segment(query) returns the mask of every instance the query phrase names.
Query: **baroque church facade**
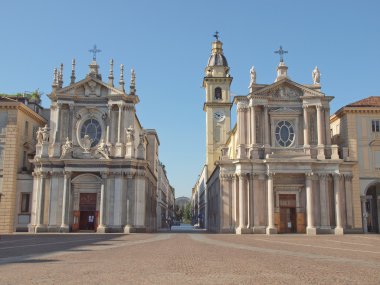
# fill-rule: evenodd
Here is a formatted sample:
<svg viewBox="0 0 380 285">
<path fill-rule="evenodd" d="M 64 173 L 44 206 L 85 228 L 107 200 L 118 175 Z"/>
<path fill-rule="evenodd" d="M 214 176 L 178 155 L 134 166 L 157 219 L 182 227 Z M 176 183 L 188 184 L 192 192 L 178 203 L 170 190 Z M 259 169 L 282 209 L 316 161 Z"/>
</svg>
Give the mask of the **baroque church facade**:
<svg viewBox="0 0 380 285">
<path fill-rule="evenodd" d="M 305 233 L 309 234 L 328 233 L 340 234 L 361 229 L 360 197 L 353 194 L 353 182 L 356 178 L 352 172 L 354 161 L 343 158 L 337 145 L 332 145 L 330 133 L 330 103 L 333 98 L 321 92 L 320 75 L 317 66 L 313 72 L 313 82 L 309 84 L 301 84 L 290 80 L 287 74 L 288 68 L 283 60 L 284 52 L 281 47 L 278 52 L 281 57 L 274 83 L 262 84 L 256 82 L 256 71 L 252 66 L 248 96 L 234 96 L 233 101 L 237 108 L 237 123 L 231 130 L 231 104 L 230 86 L 232 81 L 227 60 L 223 53 L 222 44 L 216 35 L 216 40 L 212 44 L 212 52 L 206 68 L 203 83 L 206 93 L 204 108 L 206 115 L 206 165 L 192 193 L 200 192 L 195 197 L 203 197 L 203 202 L 199 201 L 198 209 L 203 208 L 204 223 L 209 230 L 215 232 L 230 232 L 238 234 L 253 233 Z"/>
<path fill-rule="evenodd" d="M 113 61 L 111 59 L 108 82 L 103 82 L 95 55 L 89 67 L 89 72 L 83 80 L 75 81 L 75 63 L 73 59 L 70 84 L 63 87 L 63 64 L 59 70 L 55 69 L 52 87 L 49 125 L 39 128 L 37 134 L 36 154 L 31 162 L 34 163 L 31 220 L 28 228 L 30 232 L 65 232 L 83 230 L 93 230 L 99 232 L 153 232 L 157 229 L 156 213 L 157 201 L 156 194 L 158 170 L 158 154 L 159 140 L 155 129 L 143 129 L 136 114 L 136 106 L 139 102 L 135 86 L 135 74 L 132 69 L 128 93 L 125 88 L 123 64 L 120 68 L 120 79 L 117 87 L 114 83 Z"/>
</svg>

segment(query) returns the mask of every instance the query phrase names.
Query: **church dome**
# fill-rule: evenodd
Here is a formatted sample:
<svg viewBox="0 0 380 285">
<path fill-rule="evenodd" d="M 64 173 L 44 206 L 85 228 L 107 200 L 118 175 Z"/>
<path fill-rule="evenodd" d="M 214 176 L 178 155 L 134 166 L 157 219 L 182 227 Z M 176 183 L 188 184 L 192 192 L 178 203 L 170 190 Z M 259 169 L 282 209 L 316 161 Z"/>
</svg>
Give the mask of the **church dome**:
<svg viewBox="0 0 380 285">
<path fill-rule="evenodd" d="M 212 52 L 209 58 L 208 62 L 208 66 L 219 66 L 228 67 L 228 63 L 226 57 L 223 55 L 222 42 L 218 40 L 217 40 L 212 43 Z"/>
<path fill-rule="evenodd" d="M 224 55 L 219 53 L 216 53 L 211 55 L 208 61 L 208 66 L 223 66 L 227 67 L 228 65 L 227 60 Z"/>
</svg>

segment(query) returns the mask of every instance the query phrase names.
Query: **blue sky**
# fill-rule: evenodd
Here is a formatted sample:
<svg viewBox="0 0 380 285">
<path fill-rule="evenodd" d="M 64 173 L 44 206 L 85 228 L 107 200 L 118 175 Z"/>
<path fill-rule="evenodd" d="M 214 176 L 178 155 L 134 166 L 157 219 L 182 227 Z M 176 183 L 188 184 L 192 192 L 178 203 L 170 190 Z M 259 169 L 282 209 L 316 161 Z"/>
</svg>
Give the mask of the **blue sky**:
<svg viewBox="0 0 380 285">
<path fill-rule="evenodd" d="M 14 93 L 39 89 L 46 94 L 50 93 L 54 67 L 64 64 L 64 83 L 69 83 L 71 59 L 75 57 L 77 81 L 85 76 L 92 57 L 88 51 L 95 43 L 103 51 L 97 56 L 103 78 L 107 77 L 109 68 L 108 61 L 113 58 L 116 66 L 123 63 L 128 71 L 134 66 L 136 73 L 137 92 L 141 101 L 137 106 L 138 115 L 143 127 L 157 129 L 160 140 L 160 159 L 166 166 L 170 182 L 176 188 L 176 196 L 190 196 L 191 190 L 205 161 L 205 115 L 202 109 L 205 95 L 201 87 L 205 68 L 210 52 L 213 33 L 218 30 L 234 78 L 231 89 L 232 93 L 240 95 L 248 94 L 249 70 L 253 64 L 257 72 L 257 82 L 267 84 L 273 82 L 279 58 L 273 52 L 281 45 L 290 52 L 284 57 L 291 79 L 300 83 L 311 83 L 311 72 L 317 64 L 321 72 L 322 91 L 331 96 L 335 96 L 331 106 L 332 112 L 347 104 L 366 97 L 380 95 L 379 75 L 380 59 L 379 55 L 380 37 L 380 1 L 325 0 L 315 1 L 296 0 L 288 1 L 269 0 L 265 1 L 229 1 L 225 0 L 213 1 L 200 0 L 186 1 L 173 0 L 151 1 L 144 0 L 132 1 L 46 1 L 38 0 L 32 1 L 2 0 L 0 18 L 0 93 Z M 115 68 L 115 82 L 119 79 L 119 71 Z M 43 104 L 48 107 L 50 103 L 45 96 Z"/>
</svg>

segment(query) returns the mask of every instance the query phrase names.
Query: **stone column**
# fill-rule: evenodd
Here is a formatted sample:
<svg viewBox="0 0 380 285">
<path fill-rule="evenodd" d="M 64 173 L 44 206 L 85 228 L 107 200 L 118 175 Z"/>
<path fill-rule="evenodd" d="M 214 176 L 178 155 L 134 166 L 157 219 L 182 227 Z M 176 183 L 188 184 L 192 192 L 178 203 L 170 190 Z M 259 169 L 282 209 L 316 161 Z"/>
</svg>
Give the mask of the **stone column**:
<svg viewBox="0 0 380 285">
<path fill-rule="evenodd" d="M 251 144 L 254 145 L 256 144 L 256 117 L 255 106 L 251 106 Z"/>
<path fill-rule="evenodd" d="M 341 203 L 340 184 L 341 174 L 334 174 L 334 186 L 335 206 L 335 210 L 336 224 L 335 233 L 336 235 L 340 235 L 344 234 L 343 228 L 342 225 L 341 211 L 341 207 L 340 203 Z"/>
<path fill-rule="evenodd" d="M 245 122 L 245 113 L 247 110 L 246 106 L 242 103 L 239 102 L 237 106 L 237 116 L 238 136 L 238 147 L 237 145 L 238 153 L 238 158 L 246 158 L 246 141 Z"/>
<path fill-rule="evenodd" d="M 118 132 L 117 143 L 118 143 L 122 142 L 120 141 L 121 135 L 121 124 L 122 110 L 123 106 L 122 104 L 118 104 L 119 109 L 118 120 Z"/>
<path fill-rule="evenodd" d="M 72 103 L 70 104 L 69 105 L 69 128 L 68 135 L 71 142 L 73 137 L 73 132 L 75 133 L 75 131 L 73 125 L 73 116 L 74 104 Z M 70 131 L 71 129 L 72 131 Z"/>
<path fill-rule="evenodd" d="M 112 121 L 111 117 L 112 105 L 108 105 L 108 120 L 106 130 L 106 143 L 109 144 L 110 142 L 110 125 Z"/>
<path fill-rule="evenodd" d="M 330 224 L 330 205 L 328 191 L 327 182 L 328 184 L 328 174 L 323 173 L 318 175 L 319 176 L 320 192 L 320 197 L 321 217 L 321 224 L 320 228 L 323 229 L 331 229 Z"/>
<path fill-rule="evenodd" d="M 316 106 L 317 114 L 317 128 L 318 146 L 317 145 L 318 150 L 317 159 L 320 160 L 326 159 L 325 158 L 324 150 L 323 135 L 323 126 L 322 122 L 323 118 L 322 113 L 322 106 L 318 105 Z"/>
<path fill-rule="evenodd" d="M 306 231 L 308 235 L 315 235 L 316 231 L 314 219 L 314 204 L 312 184 L 312 180 L 311 180 L 313 173 L 307 173 L 305 174 L 306 182 L 305 180 L 306 188 L 306 192 L 307 212 L 307 227 Z"/>
<path fill-rule="evenodd" d="M 264 108 L 264 120 L 265 128 L 264 126 L 265 140 L 265 146 L 268 147 L 270 146 L 270 138 L 269 125 L 268 110 L 268 106 L 265 105 Z"/>
<path fill-rule="evenodd" d="M 60 116 L 60 112 L 62 104 L 58 103 L 56 107 L 57 109 L 57 122 L 55 136 L 54 142 L 57 143 L 61 142 L 60 141 L 60 135 L 61 137 L 60 128 L 60 123 L 61 119 Z"/>
<path fill-rule="evenodd" d="M 65 171 L 64 172 L 64 183 L 63 188 L 62 207 L 62 219 L 61 223 L 60 232 L 69 232 L 68 218 L 69 216 L 69 206 L 68 208 L 69 203 L 68 199 L 70 191 L 71 191 L 71 179 L 70 181 L 71 176 L 71 172 Z"/>
<path fill-rule="evenodd" d="M 304 140 L 304 146 L 305 148 L 309 148 L 310 147 L 309 142 L 309 132 L 308 128 L 309 126 L 308 119 L 308 115 L 307 106 L 303 106 L 303 120 L 304 124 L 303 128 Z"/>
<path fill-rule="evenodd" d="M 325 135 L 325 144 L 330 146 L 331 145 L 331 141 L 330 124 L 330 110 L 329 108 L 325 108 L 324 110 L 325 118 L 325 126 L 326 130 Z"/>
<path fill-rule="evenodd" d="M 245 196 L 246 192 L 245 190 L 246 178 L 244 174 L 240 174 L 239 177 L 239 226 L 240 228 L 244 228 L 246 223 L 245 212 Z"/>
<path fill-rule="evenodd" d="M 267 204 L 268 210 L 268 225 L 266 231 L 266 232 L 268 235 L 277 233 L 277 229 L 275 228 L 274 219 L 274 198 L 273 179 L 273 173 L 268 173 L 267 178 L 267 182 L 268 202 L 268 206 Z"/>
<path fill-rule="evenodd" d="M 35 230 L 37 232 L 41 232 L 45 231 L 45 228 L 43 224 L 44 222 L 44 206 L 45 190 L 46 174 L 41 172 L 40 177 L 39 190 L 39 194 L 37 204 L 37 215 L 36 213 L 37 220 L 37 224 Z"/>
<path fill-rule="evenodd" d="M 347 226 L 348 228 L 352 228 L 353 226 L 353 208 L 352 189 L 352 174 L 344 174 L 345 188 L 346 198 L 346 202 L 347 222 Z"/>
<path fill-rule="evenodd" d="M 363 227 L 363 231 L 364 233 L 368 233 L 367 217 L 366 204 L 366 197 L 364 196 L 361 197 L 362 209 L 362 215 Z"/>
<path fill-rule="evenodd" d="M 105 186 L 107 182 L 108 177 L 108 173 L 101 173 L 102 180 L 101 187 L 100 200 L 99 219 L 99 225 L 97 229 L 97 232 L 106 232 L 106 224 L 105 226 L 106 218 L 106 203 Z"/>
<path fill-rule="evenodd" d="M 233 212 L 233 218 L 236 229 L 237 228 L 239 224 L 239 192 L 238 177 L 239 176 L 235 175 L 233 177 Z"/>
</svg>

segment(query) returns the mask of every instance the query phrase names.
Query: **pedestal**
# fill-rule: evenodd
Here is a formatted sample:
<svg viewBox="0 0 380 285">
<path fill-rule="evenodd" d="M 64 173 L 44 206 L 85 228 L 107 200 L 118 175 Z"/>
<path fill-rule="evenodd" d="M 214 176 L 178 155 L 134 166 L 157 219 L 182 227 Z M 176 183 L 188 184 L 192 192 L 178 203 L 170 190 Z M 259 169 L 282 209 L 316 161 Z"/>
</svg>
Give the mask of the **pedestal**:
<svg viewBox="0 0 380 285">
<path fill-rule="evenodd" d="M 267 227 L 266 230 L 266 234 L 268 235 L 277 234 L 277 230 L 278 229 L 274 228 Z"/>
<path fill-rule="evenodd" d="M 54 143 L 51 147 L 51 153 L 52 157 L 60 157 L 61 155 L 61 144 L 57 143 Z"/>
<path fill-rule="evenodd" d="M 248 228 L 243 228 L 240 227 L 236 228 L 236 234 L 240 235 L 243 234 L 251 234 L 252 232 L 252 230 Z"/>
<path fill-rule="evenodd" d="M 68 225 L 61 225 L 60 229 L 59 227 L 59 232 L 64 233 L 68 233 L 70 230 Z"/>
<path fill-rule="evenodd" d="M 266 227 L 264 226 L 256 226 L 251 230 L 253 230 L 253 234 L 265 234 L 266 232 Z"/>
<path fill-rule="evenodd" d="M 115 146 L 114 151 L 115 151 L 114 153 L 115 157 L 123 157 L 124 155 L 124 148 L 122 143 L 116 143 Z"/>
<path fill-rule="evenodd" d="M 334 230 L 334 234 L 337 235 L 343 235 L 344 233 L 344 229 L 340 227 L 341 228 L 335 228 Z"/>
<path fill-rule="evenodd" d="M 307 227 L 306 230 L 306 234 L 309 235 L 316 235 L 317 233 L 317 231 L 315 227 Z"/>
<path fill-rule="evenodd" d="M 47 228 L 46 225 L 37 225 L 35 228 L 35 233 L 40 233 L 47 232 Z"/>
<path fill-rule="evenodd" d="M 325 145 L 318 145 L 317 148 L 317 159 L 319 160 L 323 160 L 325 159 L 324 146 Z"/>
</svg>

